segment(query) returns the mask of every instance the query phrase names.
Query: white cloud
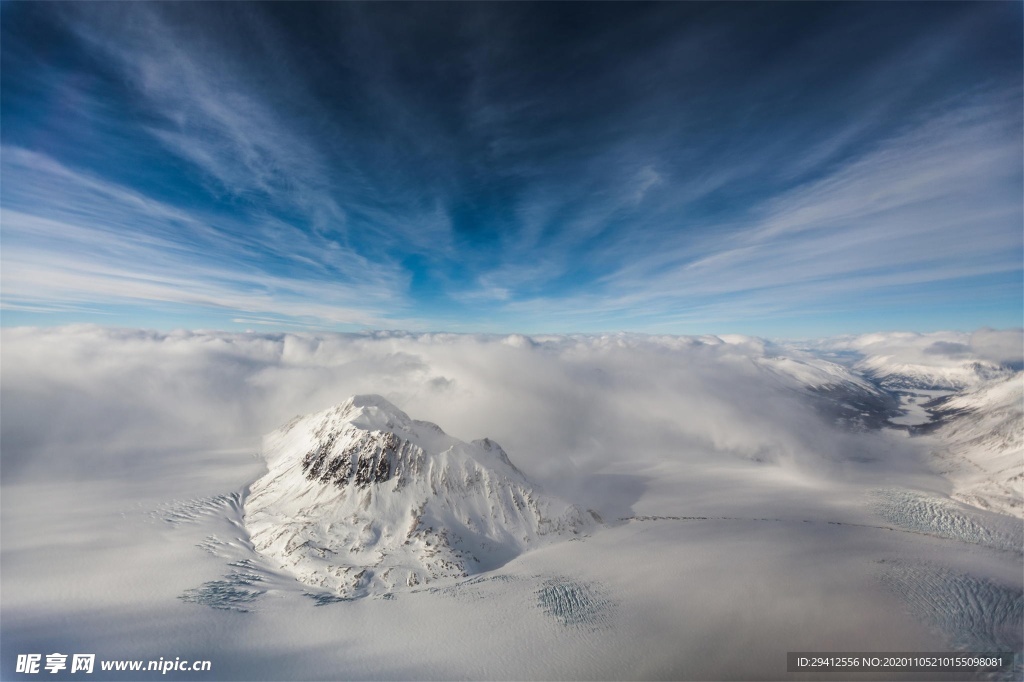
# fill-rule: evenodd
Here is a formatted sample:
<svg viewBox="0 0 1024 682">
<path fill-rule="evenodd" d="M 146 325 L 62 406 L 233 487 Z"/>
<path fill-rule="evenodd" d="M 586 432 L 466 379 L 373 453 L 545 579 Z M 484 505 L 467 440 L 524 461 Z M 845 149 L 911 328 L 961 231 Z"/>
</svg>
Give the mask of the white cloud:
<svg viewBox="0 0 1024 682">
<path fill-rule="evenodd" d="M 99 52 L 106 55 L 127 79 L 176 128 L 151 130 L 170 150 L 197 165 L 220 184 L 220 189 L 239 195 L 254 191 L 277 194 L 293 186 L 311 184 L 324 169 L 322 160 L 314 147 L 283 124 L 278 114 L 250 90 L 252 81 L 227 54 L 197 34 L 174 26 L 161 7 L 137 6 L 113 13 L 102 10 L 69 15 L 71 28 Z M 334 206 L 332 211 L 343 220 L 344 214 Z M 326 196 L 318 195 L 316 201 L 330 201 Z"/>
<path fill-rule="evenodd" d="M 464 305 L 448 319 L 431 318 L 426 326 L 539 330 L 674 329 L 693 322 L 708 326 L 848 309 L 870 298 L 906 295 L 940 310 L 950 296 L 1013 300 L 1006 275 L 1020 271 L 1021 236 L 1019 94 L 980 90 L 934 107 L 904 128 L 878 135 L 901 94 L 851 109 L 849 122 L 816 128 L 802 141 L 801 125 L 781 126 L 776 140 L 761 128 L 744 132 L 717 157 L 701 143 L 688 150 L 669 146 L 668 139 L 687 140 L 686 126 L 657 141 L 629 135 L 586 148 L 584 167 L 554 157 L 525 171 L 501 209 L 479 219 L 489 239 L 455 239 L 456 209 L 477 191 L 450 167 L 460 158 L 444 152 L 449 138 L 410 114 L 390 65 L 352 62 L 380 78 L 366 86 L 390 106 L 388 124 L 396 138 L 439 167 L 426 182 L 378 171 L 400 171 L 409 159 L 390 160 L 395 149 L 348 154 L 344 130 L 325 135 L 311 121 L 332 119 L 299 80 L 274 70 L 286 61 L 269 22 L 247 14 L 243 33 L 261 36 L 258 59 L 245 60 L 203 28 L 186 32 L 163 5 L 133 5 L 108 12 L 67 9 L 68 26 L 122 75 L 141 105 L 164 118 L 147 128 L 171 152 L 203 171 L 215 196 L 258 197 L 259 210 L 231 221 L 213 220 L 67 168 L 40 154 L 5 147 L 5 209 L 64 224 L 83 246 L 90 230 L 97 240 L 74 255 L 80 296 L 59 285 L 30 290 L 39 281 L 58 283 L 68 277 L 43 265 L 30 279 L 23 271 L 61 250 L 58 241 L 22 253 L 17 224 L 5 225 L 4 259 L 21 269 L 5 291 L 6 305 L 35 308 L 96 305 L 109 289 L 107 270 L 128 263 L 165 281 L 160 291 L 134 284 L 127 289 L 133 299 L 224 306 L 234 316 L 275 314 L 298 324 L 315 322 L 412 327 L 410 280 L 424 270 L 439 292 Z M 707 200 L 782 186 L 767 174 L 803 183 L 751 206 L 747 197 L 718 216 L 701 209 Z M 262 272 L 271 291 L 244 277 L 247 265 L 286 262 L 298 275 Z M 221 273 L 196 273 L 189 263 L 206 254 L 217 255 Z M 922 72 L 929 61 L 909 47 L 903 77 Z M 877 90 L 890 73 L 867 73 L 864 92 Z M 184 279 L 184 291 L 174 294 L 163 265 Z M 969 293 L 949 290 L 967 278 L 981 283 Z M 297 215 L 295 224 L 270 214 Z M 256 62 L 273 73 L 253 73 Z"/>
<path fill-rule="evenodd" d="M 272 313 L 282 318 L 338 324 L 386 325 L 384 311 L 394 314 L 405 307 L 406 274 L 388 261 L 374 263 L 333 241 L 280 222 L 256 222 L 243 228 L 221 217 L 204 219 L 123 187 L 68 168 L 43 155 L 16 148 L 3 147 L 5 190 L 17 198 L 6 201 L 0 217 L 3 227 L 3 299 L 5 307 L 91 310 L 114 304 L 179 304 L 246 313 Z M 276 262 L 282 273 L 267 272 Z M 253 260 L 264 263 L 253 268 Z"/>
<path fill-rule="evenodd" d="M 819 341 L 815 345 L 819 348 L 835 351 L 853 351 L 867 358 L 885 356 L 895 363 L 940 367 L 980 360 L 1021 368 L 1024 363 L 1024 330 L 1016 329 L 1001 330 L 981 329 L 973 332 L 945 331 L 929 333 L 901 332 L 880 332 L 855 336 L 838 337 Z"/>
<path fill-rule="evenodd" d="M 1016 117 L 1006 114 L 1014 99 L 991 94 L 944 108 L 855 159 L 832 169 L 827 175 L 753 208 L 747 218 L 722 225 L 706 238 L 673 244 L 673 232 L 645 237 L 642 251 L 623 243 L 609 243 L 607 247 L 630 255 L 600 280 L 600 293 L 548 301 L 550 308 L 625 310 L 642 307 L 650 316 L 697 308 L 714 297 L 729 296 L 718 304 L 717 313 L 737 320 L 743 307 L 765 305 L 786 311 L 844 297 L 1016 271 L 1021 267 L 1020 143 L 1019 131 L 1006 124 Z"/>
<path fill-rule="evenodd" d="M 650 165 L 640 172 L 651 184 L 671 183 L 675 204 L 662 204 L 629 219 L 639 221 L 635 230 L 606 230 L 614 220 L 622 220 L 623 203 L 593 191 L 589 204 L 563 217 L 556 200 L 537 193 L 520 208 L 524 240 L 509 239 L 506 261 L 479 280 L 482 291 L 503 283 L 510 294 L 499 310 L 515 329 L 678 329 L 695 324 L 721 328 L 754 320 L 771 325 L 779 318 L 821 316 L 895 303 L 941 309 L 956 300 L 1020 298 L 1019 288 L 1006 285 L 1004 277 L 1021 270 L 1023 207 L 1019 198 L 1021 133 L 1012 123 L 1018 119 L 1016 94 L 980 91 L 934 108 L 910 125 L 823 168 L 813 157 L 788 175 L 813 178 L 787 192 L 766 199 L 744 211 L 729 212 L 727 222 L 716 223 L 693 210 L 690 195 L 703 176 L 656 178 Z M 581 263 L 604 273 L 585 286 L 527 292 L 524 286 L 563 276 Z M 842 148 L 854 134 L 843 128 L 834 145 Z M 741 167 L 735 158 L 720 163 L 720 172 Z M 553 235 L 541 236 L 556 225 Z"/>
<path fill-rule="evenodd" d="M 172 13 L 156 5 L 136 5 L 109 12 L 102 9 L 68 14 L 70 28 L 122 73 L 142 101 L 164 119 L 146 129 L 170 151 L 200 169 L 211 183 L 211 194 L 250 198 L 258 195 L 266 203 L 303 216 L 317 237 L 332 237 L 347 246 L 357 228 L 384 244 L 429 251 L 451 246 L 451 225 L 434 193 L 398 200 L 390 184 L 394 178 L 372 179 L 366 167 L 357 166 L 352 148 L 360 140 L 331 126 L 314 125 L 332 117 L 308 88 L 308 83 L 286 67 L 291 55 L 276 26 L 252 13 L 232 19 L 242 22 L 241 32 L 259 38 L 250 48 L 260 52 L 256 60 L 238 55 L 210 30 L 177 24 Z M 353 211 L 363 218 L 356 229 L 349 218 Z"/>
<path fill-rule="evenodd" d="M 4 476 L 56 466 L 69 473 L 85 473 L 91 465 L 87 457 L 118 458 L 130 455 L 139 443 L 173 447 L 256 447 L 260 436 L 298 414 L 321 409 L 357 393 L 380 393 L 416 417 L 434 421 L 464 440 L 488 436 L 500 441 L 524 469 L 551 481 L 572 474 L 645 467 L 660 458 L 698 462 L 755 457 L 816 471 L 842 459 L 853 443 L 814 414 L 799 390 L 802 382 L 816 384 L 832 370 L 815 369 L 806 359 L 778 360 L 777 349 L 755 339 L 639 336 L 539 337 L 388 333 L 345 335 L 184 332 L 160 333 L 84 326 L 55 329 L 9 328 L 2 331 Z M 70 446 L 90 453 L 79 462 L 62 461 L 62 453 Z"/>
<path fill-rule="evenodd" d="M 664 179 L 652 166 L 645 166 L 637 175 L 635 186 L 632 197 L 633 203 L 640 204 L 650 189 L 664 183 Z"/>
</svg>

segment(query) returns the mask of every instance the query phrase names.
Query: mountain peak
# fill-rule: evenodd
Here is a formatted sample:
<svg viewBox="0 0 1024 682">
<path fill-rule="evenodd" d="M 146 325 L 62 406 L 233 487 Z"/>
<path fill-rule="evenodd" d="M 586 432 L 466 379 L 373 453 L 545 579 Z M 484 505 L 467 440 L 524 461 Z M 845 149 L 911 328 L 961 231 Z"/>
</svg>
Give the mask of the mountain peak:
<svg viewBox="0 0 1024 682">
<path fill-rule="evenodd" d="M 376 411 L 397 417 L 405 420 L 409 419 L 408 415 L 401 410 L 392 403 L 383 397 L 377 394 L 361 394 L 352 396 L 338 406 L 345 411 Z"/>
<path fill-rule="evenodd" d="M 265 438 L 264 453 L 270 471 L 253 485 L 246 503 L 246 522 L 257 550 L 274 559 L 301 581 L 349 596 L 361 596 L 494 569 L 543 539 L 581 532 L 592 521 L 576 507 L 543 495 L 512 463 L 500 445 L 487 438 L 467 443 L 447 435 L 435 424 L 414 420 L 379 395 L 358 395 L 333 408 L 296 420 Z"/>
<path fill-rule="evenodd" d="M 380 429 L 408 428 L 412 421 L 408 415 L 393 404 L 378 394 L 362 394 L 353 396 L 327 412 L 336 417 L 335 421 L 352 423 L 367 430 Z"/>
</svg>

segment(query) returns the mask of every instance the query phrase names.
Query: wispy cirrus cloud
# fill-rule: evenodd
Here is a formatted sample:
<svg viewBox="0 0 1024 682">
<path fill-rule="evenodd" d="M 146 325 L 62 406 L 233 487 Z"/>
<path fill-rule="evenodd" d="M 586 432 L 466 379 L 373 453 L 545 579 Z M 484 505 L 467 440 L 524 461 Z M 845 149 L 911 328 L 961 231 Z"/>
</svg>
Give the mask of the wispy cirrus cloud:
<svg viewBox="0 0 1024 682">
<path fill-rule="evenodd" d="M 187 159 L 217 183 L 215 190 L 241 196 L 256 193 L 279 200 L 301 203 L 306 210 L 331 215 L 343 227 L 345 215 L 323 190 L 328 165 L 312 143 L 284 121 L 281 114 L 254 87 L 256 78 L 229 50 L 221 49 L 206 29 L 195 31 L 175 20 L 173 9 L 157 5 L 127 7 L 127 19 L 122 13 L 94 7 L 67 14 L 68 27 L 93 50 L 102 55 L 130 84 L 146 106 L 160 117 L 146 127 L 172 153 Z M 255 47 L 266 56 L 273 55 L 273 46 L 264 44 Z"/>
<path fill-rule="evenodd" d="M 552 310 L 562 307 L 569 311 L 634 311 L 638 317 L 676 314 L 699 320 L 709 306 L 719 309 L 715 316 L 741 316 L 758 308 L 768 315 L 832 305 L 844 306 L 859 297 L 929 285 L 947 285 L 961 280 L 1020 273 L 1022 236 L 1018 228 L 1024 218 L 1020 194 L 1020 132 L 1010 125 L 1019 93 L 991 93 L 932 115 L 820 177 L 755 206 L 700 241 L 675 247 L 670 231 L 644 245 L 643 252 L 624 243 L 613 247 L 631 251 L 619 266 L 599 279 L 600 291 L 549 302 Z M 988 286 L 996 293 L 1007 285 L 997 280 Z M 939 289 L 936 298 L 950 295 L 947 289 Z"/>
<path fill-rule="evenodd" d="M 45 55 L 11 29 L 5 32 L 5 64 L 16 66 L 18 78 L 6 78 L 3 177 L 5 294 L 7 309 L 78 307 L 85 312 L 124 299 L 214 311 L 226 321 L 265 316 L 295 324 L 417 326 L 503 331 L 715 330 L 757 319 L 819 319 L 870 307 L 880 316 L 907 304 L 940 320 L 969 297 L 989 299 L 1000 318 L 964 324 L 1012 324 L 1020 301 L 1021 133 L 1019 61 L 1002 34 L 1003 11 L 992 7 L 828 7 L 694 11 L 694 6 L 447 6 L 431 9 L 360 5 L 137 5 L 18 7 L 7 27 L 33 16 L 72 57 Z M 132 282 L 131 295 L 112 296 L 112 282 Z"/>
<path fill-rule="evenodd" d="M 102 305 L 175 304 L 254 313 L 274 313 L 283 319 L 300 318 L 344 325 L 385 325 L 384 311 L 401 310 L 404 272 L 381 263 L 369 264 L 366 259 L 327 240 L 277 221 L 270 224 L 250 223 L 245 230 L 223 216 L 204 216 L 186 212 L 106 181 L 74 171 L 39 153 L 4 147 L 2 162 L 7 180 L 3 210 L 4 264 L 2 275 L 5 306 L 20 310 L 28 306 L 90 310 Z M 272 256 L 275 272 L 261 263 Z"/>
</svg>

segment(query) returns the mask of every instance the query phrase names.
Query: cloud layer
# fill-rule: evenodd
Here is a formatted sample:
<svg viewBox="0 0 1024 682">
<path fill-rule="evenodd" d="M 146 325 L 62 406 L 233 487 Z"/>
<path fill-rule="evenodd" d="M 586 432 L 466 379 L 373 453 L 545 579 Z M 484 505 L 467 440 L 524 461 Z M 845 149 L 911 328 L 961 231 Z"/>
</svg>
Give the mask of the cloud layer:
<svg viewBox="0 0 1024 682">
<path fill-rule="evenodd" d="M 256 453 L 260 437 L 296 415 L 317 411 L 360 393 L 380 393 L 416 418 L 433 421 L 464 441 L 489 436 L 502 443 L 521 467 L 544 480 L 577 479 L 599 473 L 639 474 L 660 461 L 691 461 L 696 466 L 761 461 L 815 474 L 832 475 L 873 447 L 871 436 L 848 437 L 816 413 L 813 389 L 857 380 L 835 365 L 751 338 L 612 336 L 551 337 L 387 334 L 336 335 L 189 332 L 159 333 L 84 326 L 55 329 L 8 329 L 3 332 L 2 438 L 4 478 L 86 476 L 95 471 L 130 471 L 147 457 L 174 458 L 176 451 L 235 449 Z"/>
<path fill-rule="evenodd" d="M 1024 363 L 1024 340 L 1021 330 L 1003 330 L 981 329 L 973 332 L 946 332 L 924 333 L 905 332 L 875 333 L 852 337 L 839 337 L 822 341 L 817 347 L 833 350 L 853 351 L 867 357 L 885 355 L 892 357 L 896 361 L 911 364 L 932 364 L 939 366 L 953 362 L 982 360 L 1018 368 Z"/>
<path fill-rule="evenodd" d="M 368 678 L 476 677 L 713 678 L 724 671 L 749 680 L 778 667 L 779 653 L 804 643 L 853 642 L 870 651 L 898 641 L 906 650 L 932 650 L 963 632 L 987 634 L 1020 593 L 1019 555 L 951 541 L 947 529 L 978 528 L 941 494 L 949 483 L 924 471 L 918 440 L 890 430 L 849 432 L 815 409 L 829 387 L 865 388 L 840 366 L 751 337 L 603 336 L 171 332 L 79 327 L 0 329 L 0 470 L 3 535 L 3 664 L 13 666 L 17 652 L 97 652 L 97 659 L 170 657 L 211 660 L 220 679 L 330 678 L 343 669 Z M 291 419 L 365 392 L 379 392 L 416 418 L 431 420 L 462 440 L 491 436 L 504 446 L 514 463 L 547 492 L 598 511 L 608 523 L 581 541 L 553 544 L 522 556 L 482 583 L 316 607 L 309 590 L 251 551 L 228 500 L 266 472 L 256 454 L 260 436 Z M 916 561 L 932 570 L 948 565 L 1006 586 L 983 604 L 1011 604 L 991 618 L 930 635 L 935 621 L 917 622 L 878 581 L 880 571 L 904 570 L 908 582 L 933 586 L 937 601 L 960 619 L 956 588 L 918 581 Z M 1008 347 L 1009 335 L 982 331 L 977 336 L 892 334 L 836 344 L 904 348 L 903 355 L 947 361 Z M 577 627 L 540 613 L 539 591 L 552 584 L 591 585 L 612 612 L 607 625 Z M 238 580 L 263 594 L 237 614 L 184 602 L 203 590 L 230 600 Z M 874 507 L 880 494 L 900 494 L 933 503 L 881 518 Z M 709 642 L 752 651 L 742 659 L 706 657 Z M 663 520 L 620 522 L 648 514 Z"/>
</svg>

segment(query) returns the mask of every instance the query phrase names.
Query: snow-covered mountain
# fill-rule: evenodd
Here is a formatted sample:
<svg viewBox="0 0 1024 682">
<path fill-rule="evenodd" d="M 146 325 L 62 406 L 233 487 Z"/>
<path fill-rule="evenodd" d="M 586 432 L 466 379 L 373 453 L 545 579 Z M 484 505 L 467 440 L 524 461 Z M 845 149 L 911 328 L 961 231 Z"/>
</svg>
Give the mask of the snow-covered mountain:
<svg viewBox="0 0 1024 682">
<path fill-rule="evenodd" d="M 987 383 L 976 389 L 944 398 L 931 408 L 937 419 L 934 434 L 939 443 L 934 452 L 937 467 L 954 485 L 954 497 L 973 505 L 1024 518 L 1024 372 L 1018 372 L 1008 378 Z"/>
<path fill-rule="evenodd" d="M 257 551 L 275 560 L 304 583 L 348 596 L 380 594 L 445 578 L 465 576 L 500 566 L 532 545 L 549 538 L 580 533 L 595 520 L 580 508 L 541 494 L 512 463 L 499 445 L 488 438 L 466 443 L 447 435 L 433 423 L 414 420 L 379 395 L 362 395 L 320 413 L 296 419 L 264 439 L 264 453 L 270 472 L 253 484 L 245 506 L 245 522 Z"/>
<path fill-rule="evenodd" d="M 848 428 L 878 428 L 886 424 L 889 418 L 898 413 L 898 401 L 875 385 L 838 364 L 803 354 L 767 355 L 754 361 L 761 367 L 778 376 L 788 383 L 796 382 L 798 390 L 806 394 L 811 405 L 823 415 Z"/>
<path fill-rule="evenodd" d="M 925 334 L 906 332 L 875 333 L 858 336 L 826 339 L 811 344 L 813 348 L 873 380 L 887 390 L 898 392 L 921 390 L 960 390 L 974 388 L 991 381 L 1006 378 L 1020 368 L 1020 333 L 1009 330 L 1004 332 L 978 332 L 971 334 L 956 332 L 940 332 Z"/>
<path fill-rule="evenodd" d="M 946 389 L 957 390 L 976 387 L 988 382 L 1001 379 L 1012 375 L 1012 370 L 994 362 L 976 359 L 935 362 L 929 364 L 909 362 L 887 355 L 866 357 L 855 365 L 855 369 L 876 380 L 884 388 L 895 391 L 922 389 Z"/>
</svg>

